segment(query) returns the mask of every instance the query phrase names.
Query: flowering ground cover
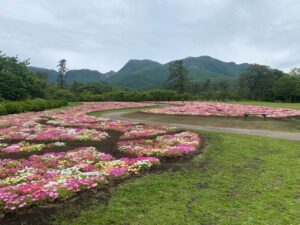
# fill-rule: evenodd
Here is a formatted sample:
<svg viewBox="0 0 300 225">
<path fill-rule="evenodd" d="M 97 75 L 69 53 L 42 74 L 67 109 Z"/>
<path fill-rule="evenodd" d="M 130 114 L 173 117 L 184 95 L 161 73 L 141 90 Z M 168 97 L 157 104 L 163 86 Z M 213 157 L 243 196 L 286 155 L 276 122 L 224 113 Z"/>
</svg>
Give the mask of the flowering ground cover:
<svg viewBox="0 0 300 225">
<path fill-rule="evenodd" d="M 93 129 L 75 128 L 58 127 L 48 126 L 38 125 L 40 126 L 35 126 L 31 128 L 15 127 L 6 128 L 0 129 L 0 139 L 6 139 L 17 140 L 21 139 L 28 140 L 65 140 L 88 141 L 101 141 L 107 138 L 108 134 L 105 132 L 101 132 Z"/>
<path fill-rule="evenodd" d="M 29 152 L 40 151 L 47 145 L 43 144 L 31 144 L 24 141 L 21 142 L 16 144 L 7 145 L 9 144 L 0 144 L 0 152 L 3 153 L 8 153 L 25 152 Z"/>
<path fill-rule="evenodd" d="M 114 130 L 122 132 L 127 132 L 133 128 L 134 126 L 139 125 L 139 123 L 129 122 L 130 121 L 116 120 L 105 120 L 107 121 L 103 121 L 98 124 L 99 128 L 106 130 Z"/>
<path fill-rule="evenodd" d="M 127 121 L 121 120 L 113 120 L 102 118 L 97 118 L 97 121 L 80 123 L 73 123 L 75 124 L 68 122 L 69 123 L 58 121 L 60 120 L 52 120 L 52 119 L 47 121 L 46 124 L 50 124 L 56 126 L 67 126 L 74 127 L 74 126 L 82 128 L 96 129 L 98 130 L 107 131 L 111 130 L 120 132 L 124 133 L 121 138 L 124 139 L 129 139 L 141 137 L 147 137 L 154 136 L 159 134 L 163 134 L 177 130 L 171 127 L 155 126 L 154 126 L 142 124 L 134 122 Z"/>
<path fill-rule="evenodd" d="M 176 115 L 184 115 L 207 116 L 218 116 L 237 117 L 241 117 L 247 114 L 252 114 L 258 116 L 261 114 L 266 114 L 267 117 L 274 118 L 280 118 L 300 116 L 300 110 L 291 109 L 287 108 L 283 108 L 260 106 L 247 105 L 233 104 L 213 102 L 169 102 L 170 104 L 174 104 L 174 106 L 164 107 L 166 108 L 144 110 L 142 112 L 159 114 Z"/>
<path fill-rule="evenodd" d="M 76 125 L 74 124 L 59 123 L 58 121 L 54 120 L 49 120 L 45 123 L 54 125 L 59 126 L 63 125 L 64 126 L 77 127 L 77 129 L 82 128 L 95 129 L 103 131 L 117 131 L 123 133 L 124 133 L 121 138 L 124 139 L 129 139 L 143 137 L 147 137 L 154 136 L 159 134 L 163 134 L 174 131 L 176 129 L 172 128 L 165 127 L 159 126 L 155 126 L 147 125 L 133 122 L 118 120 L 101 119 L 103 120 L 95 123 L 94 122 L 90 123 L 80 123 Z"/>
<path fill-rule="evenodd" d="M 100 103 L 84 103 L 78 107 L 74 107 L 67 110 L 63 110 L 59 109 L 57 110 L 47 111 L 44 113 L 44 117 L 45 116 L 52 119 L 52 124 L 55 123 L 61 125 L 81 125 L 85 123 L 93 123 L 105 120 L 105 119 L 87 115 L 89 113 L 99 111 L 119 109 L 126 108 L 144 107 L 148 106 L 152 106 L 154 104 L 142 103 L 137 103 L 117 102 L 104 102 Z"/>
<path fill-rule="evenodd" d="M 1 143 L 0 144 L 0 153 L 4 154 L 9 153 L 31 152 L 38 152 L 44 150 L 45 148 L 49 148 L 62 147 L 66 146 L 66 143 L 64 142 L 45 143 L 30 143 L 25 141 L 21 141 L 21 142 L 13 144 Z"/>
<path fill-rule="evenodd" d="M 5 210 L 13 210 L 24 207 L 28 205 L 51 201 L 59 198 L 63 199 L 68 198 L 77 192 L 84 190 L 93 188 L 100 184 L 106 183 L 111 179 L 124 178 L 132 174 L 138 174 L 141 170 L 150 168 L 155 165 L 159 165 L 159 159 L 151 157 L 140 157 L 132 159 L 127 158 L 115 159 L 111 155 L 98 152 L 94 147 L 85 147 L 78 149 L 61 153 L 47 153 L 43 155 L 33 155 L 27 160 L 12 160 L 8 159 L 0 160 L 0 174 L 1 178 L 0 185 L 0 192 L 1 208 Z"/>
<path fill-rule="evenodd" d="M 121 137 L 121 139 L 131 139 L 145 137 L 149 137 L 162 134 L 166 134 L 167 133 L 176 131 L 177 129 L 172 127 L 156 126 L 154 126 L 141 124 L 139 125 L 135 125 L 133 126 L 125 132 L 124 133 Z"/>
<path fill-rule="evenodd" d="M 82 103 L 81 105 L 64 109 L 56 109 L 40 112 L 32 112 L 19 114 L 15 114 L 0 116 L 0 128 L 10 127 L 15 126 L 23 126 L 36 125 L 41 120 L 53 120 L 53 124 L 66 125 L 70 124 L 77 125 L 81 123 L 91 123 L 101 121 L 104 119 L 90 116 L 86 114 L 97 111 L 109 110 L 125 108 L 130 108 L 151 106 L 154 104 L 144 103 L 117 102 L 109 102 L 95 103 L 91 102 L 89 103 Z"/>
<path fill-rule="evenodd" d="M 118 142 L 118 146 L 119 150 L 126 153 L 131 155 L 146 156 L 153 156 L 155 155 L 160 156 L 175 157 L 192 154 L 196 151 L 200 144 L 200 139 L 196 133 L 186 131 L 188 132 L 183 132 L 175 134 L 171 134 L 159 136 L 154 140 L 144 140 L 146 139 L 138 140 L 122 141 Z"/>
<path fill-rule="evenodd" d="M 37 124 L 37 121 L 41 119 L 41 113 L 37 112 L 29 112 L 31 113 L 13 114 L 2 116 L 0 116 L 0 128 L 2 128 L 14 126 L 22 126 L 26 127 L 33 126 Z"/>
<path fill-rule="evenodd" d="M 171 157 L 189 155 L 195 153 L 200 144 L 200 140 L 197 134 L 192 132 L 181 132 L 173 128 L 136 123 L 120 120 L 109 120 L 88 115 L 90 112 L 123 108 L 151 106 L 153 104 L 106 102 L 104 103 L 85 103 L 79 106 L 63 109 L 58 109 L 41 112 L 0 116 L 0 214 L 16 212 L 20 209 L 52 203 L 73 197 L 76 193 L 112 184 L 117 180 L 121 180 L 140 174 L 144 171 L 160 165 L 160 157 Z M 152 149 L 147 144 L 152 142 Z"/>
</svg>

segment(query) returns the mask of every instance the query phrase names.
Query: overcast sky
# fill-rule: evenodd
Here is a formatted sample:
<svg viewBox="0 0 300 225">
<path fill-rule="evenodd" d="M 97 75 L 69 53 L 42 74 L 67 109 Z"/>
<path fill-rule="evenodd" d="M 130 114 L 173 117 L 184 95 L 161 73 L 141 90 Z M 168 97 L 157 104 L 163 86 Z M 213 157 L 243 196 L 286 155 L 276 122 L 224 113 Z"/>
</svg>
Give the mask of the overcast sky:
<svg viewBox="0 0 300 225">
<path fill-rule="evenodd" d="M 171 60 L 194 56 L 208 55 L 227 62 L 232 61 L 239 63 L 247 62 L 264 64 L 287 71 L 292 67 L 300 66 L 300 0 L 295 0 L 0 0 L 0 51 L 8 55 L 17 55 L 22 59 L 31 58 L 31 65 L 55 69 L 58 59 L 67 58 L 69 69 L 88 68 L 106 72 L 110 70 L 118 70 L 130 59 L 151 59 L 161 63 L 165 63 Z"/>
</svg>

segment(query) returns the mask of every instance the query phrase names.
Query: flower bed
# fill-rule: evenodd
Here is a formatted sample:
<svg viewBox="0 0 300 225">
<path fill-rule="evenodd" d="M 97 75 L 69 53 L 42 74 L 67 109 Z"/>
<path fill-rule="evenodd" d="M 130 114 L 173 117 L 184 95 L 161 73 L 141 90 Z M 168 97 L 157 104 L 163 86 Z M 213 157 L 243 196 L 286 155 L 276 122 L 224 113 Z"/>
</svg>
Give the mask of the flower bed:
<svg viewBox="0 0 300 225">
<path fill-rule="evenodd" d="M 17 144 L 13 144 L 9 145 L 3 144 L 5 145 L 1 147 L 1 143 L 0 146 L 0 152 L 3 153 L 8 153 L 25 152 L 31 152 L 40 151 L 46 147 L 46 145 L 44 144 L 31 144 L 23 141 Z"/>
<path fill-rule="evenodd" d="M 41 113 L 31 112 L 29 113 L 15 114 L 3 116 L 0 116 L 0 128 L 3 128 L 15 126 L 21 126 L 28 127 L 33 126 L 37 124 L 37 121 L 41 119 Z"/>
<path fill-rule="evenodd" d="M 6 211 L 12 211 L 29 205 L 48 202 L 57 199 L 63 199 L 71 197 L 74 193 L 93 188 L 99 185 L 109 183 L 111 179 L 122 179 L 132 174 L 138 174 L 141 170 L 150 168 L 159 164 L 159 160 L 153 157 L 123 158 L 116 160 L 111 155 L 98 152 L 92 147 L 86 147 L 63 153 L 49 153 L 42 155 L 33 155 L 27 160 L 14 160 L 8 159 L 0 160 L 0 208 Z"/>
<path fill-rule="evenodd" d="M 130 121 L 116 120 L 106 120 L 108 121 L 103 121 L 98 124 L 99 128 L 100 128 L 104 130 L 114 130 L 122 132 L 126 132 L 133 128 L 134 126 L 139 125 L 139 123 L 129 122 Z"/>
<path fill-rule="evenodd" d="M 127 154 L 133 155 L 144 156 L 153 156 L 176 157 L 180 156 L 187 155 L 194 153 L 200 145 L 200 139 L 196 133 L 187 131 L 188 132 L 183 132 L 176 134 L 171 134 L 159 136 L 154 140 L 144 140 L 146 139 L 138 140 L 122 141 L 118 142 L 118 146 L 119 150 Z"/>
<path fill-rule="evenodd" d="M 136 125 L 131 128 L 121 136 L 121 139 L 130 139 L 144 137 L 149 137 L 162 134 L 167 134 L 165 133 L 171 132 L 175 130 L 175 128 L 160 127 L 156 126 L 144 125 L 140 124 L 142 125 Z"/>
<path fill-rule="evenodd" d="M 144 103 L 118 102 L 103 102 L 101 103 L 83 103 L 82 105 L 68 109 L 69 110 L 59 110 L 47 112 L 44 113 L 44 116 L 46 116 L 52 119 L 52 123 L 56 123 L 60 125 L 76 125 L 84 123 L 93 123 L 101 121 L 104 119 L 96 117 L 87 115 L 87 113 L 95 112 L 99 111 L 108 110 L 127 108 L 141 107 L 152 106 L 153 104 Z"/>
<path fill-rule="evenodd" d="M 29 142 L 23 141 L 15 144 L 12 144 L 0 143 L 0 153 L 4 153 L 3 154 L 7 153 L 11 153 L 30 152 L 36 152 L 44 150 L 46 148 L 62 147 L 66 146 L 66 143 L 64 142 L 58 142 L 47 144 L 27 143 Z"/>
<path fill-rule="evenodd" d="M 0 139 L 8 139 L 17 140 L 21 139 L 28 140 L 64 140 L 87 141 L 101 141 L 109 137 L 107 133 L 91 129 L 77 128 L 55 127 L 49 126 L 45 126 L 39 125 L 41 126 L 36 126 L 32 128 L 22 128 L 16 127 L 0 129 Z"/>
<path fill-rule="evenodd" d="M 120 137 L 123 139 L 130 139 L 142 137 L 148 137 L 166 133 L 171 132 L 172 132 L 176 129 L 172 128 L 165 127 L 159 126 L 154 126 L 137 123 L 133 122 L 118 120 L 110 120 L 99 118 L 103 120 L 101 122 L 93 123 L 80 123 L 76 125 L 78 127 L 83 128 L 96 129 L 105 131 L 109 131 L 111 130 L 120 132 L 125 133 Z M 58 122 L 57 120 L 50 120 L 46 123 L 48 124 L 57 125 L 72 126 L 76 126 L 74 125 L 76 124 Z"/>
<path fill-rule="evenodd" d="M 170 102 L 170 104 L 174 103 L 178 106 L 173 106 L 157 109 L 143 110 L 142 112 L 159 114 L 176 115 L 185 115 L 208 116 L 222 116 L 237 117 L 241 117 L 247 114 L 252 114 L 258 116 L 264 114 L 268 117 L 273 118 L 279 118 L 300 116 L 300 110 L 296 110 L 285 108 L 280 108 L 260 106 L 245 105 L 235 104 L 222 103 L 212 102 L 189 102 L 181 103 L 181 105 L 177 102 Z"/>
<path fill-rule="evenodd" d="M 35 113 L 28 113 L 11 115 L 0 117 L 0 151 L 1 155 L 0 164 L 0 212 L 6 213 L 30 206 L 44 204 L 55 201 L 69 198 L 78 192 L 109 184 L 116 180 L 120 180 L 135 175 L 160 164 L 159 158 L 154 156 L 169 157 L 175 157 L 189 155 L 195 152 L 200 145 L 200 140 L 197 134 L 192 132 L 180 132 L 172 128 L 149 125 L 118 120 L 110 120 L 96 117 L 86 114 L 96 111 L 124 108 L 149 106 L 153 104 L 105 102 L 107 103 L 85 103 L 79 106 L 63 109 L 58 109 Z M 89 147 L 92 140 L 94 146 L 112 154 L 100 152 L 95 147 Z M 35 152 L 44 151 L 46 152 L 35 153 L 41 155 L 31 155 Z M 117 150 L 115 144 L 117 143 L 121 153 Z M 129 156 L 120 158 L 114 156 Z M 101 143 L 94 143 L 103 141 L 108 140 Z"/>
<path fill-rule="evenodd" d="M 119 109 L 124 108 L 144 107 L 148 106 L 152 106 L 155 104 L 144 103 L 122 102 L 91 102 L 89 103 L 82 103 L 81 105 L 73 107 L 62 109 L 56 109 L 40 112 L 33 112 L 0 116 L 0 128 L 10 127 L 15 126 L 22 126 L 28 124 L 26 123 L 37 124 L 41 120 L 49 120 L 51 119 L 61 125 L 68 125 L 66 124 L 78 125 L 78 123 L 89 123 L 101 121 L 103 119 L 92 116 L 86 115 L 89 113 L 98 111 Z"/>
</svg>

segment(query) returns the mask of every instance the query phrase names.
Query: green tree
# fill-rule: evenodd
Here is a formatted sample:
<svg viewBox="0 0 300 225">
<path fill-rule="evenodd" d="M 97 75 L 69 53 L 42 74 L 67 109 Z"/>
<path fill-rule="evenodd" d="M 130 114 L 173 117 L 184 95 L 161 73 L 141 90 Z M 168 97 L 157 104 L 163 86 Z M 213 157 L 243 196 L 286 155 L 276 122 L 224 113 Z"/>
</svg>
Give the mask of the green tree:
<svg viewBox="0 0 300 225">
<path fill-rule="evenodd" d="M 300 79 L 295 76 L 285 75 L 287 76 L 284 76 L 275 82 L 273 89 L 273 90 L 275 97 L 279 99 L 282 98 L 286 101 L 289 102 L 296 101 L 294 100 L 298 97 L 300 97 Z"/>
<path fill-rule="evenodd" d="M 54 92 L 53 92 L 51 97 L 54 99 L 59 100 L 74 101 L 76 100 L 75 96 L 70 90 L 66 89 L 59 89 L 58 88 L 54 89 Z"/>
<path fill-rule="evenodd" d="M 182 60 L 177 60 L 169 64 L 169 76 L 167 80 L 167 85 L 168 89 L 174 90 L 181 94 L 183 94 L 186 92 L 186 88 L 189 82 L 187 75 L 188 75 L 187 69 L 184 67 L 183 62 Z"/>
<path fill-rule="evenodd" d="M 66 65 L 66 61 L 67 63 L 66 59 L 63 59 L 59 60 L 57 67 L 58 67 L 58 73 L 57 82 L 57 86 L 60 88 L 64 88 L 65 86 L 65 82 L 64 78 L 66 74 L 67 70 Z"/>
<path fill-rule="evenodd" d="M 38 79 L 43 80 L 41 81 L 47 82 L 48 80 L 48 74 L 45 72 L 44 72 L 39 71 L 35 73 Z"/>
<path fill-rule="evenodd" d="M 229 91 L 229 84 L 227 80 L 222 80 L 221 82 L 220 80 L 218 87 L 219 85 L 219 90 L 223 92 L 225 92 Z"/>
<path fill-rule="evenodd" d="M 23 100 L 28 98 L 32 98 L 45 97 L 45 88 L 47 84 L 38 78 L 27 69 L 29 62 L 29 60 L 21 61 L 16 57 L 9 57 L 5 55 L 0 53 L 0 96 L 7 100 Z"/>
<path fill-rule="evenodd" d="M 294 68 L 292 69 L 291 69 L 290 73 L 289 71 L 290 76 L 296 77 L 300 79 L 300 68 Z"/>
<path fill-rule="evenodd" d="M 80 83 L 79 83 L 76 81 L 74 81 L 72 85 L 70 91 L 71 89 L 71 93 L 72 91 L 73 93 L 76 97 L 80 95 L 79 94 Z"/>
<path fill-rule="evenodd" d="M 91 83 L 85 84 L 81 84 L 79 88 L 79 92 L 81 93 L 85 92 L 91 94 L 102 94 L 106 92 L 112 91 L 113 88 L 112 87 L 108 85 L 95 82 Z"/>
<path fill-rule="evenodd" d="M 245 90 L 248 94 L 247 98 L 248 97 L 252 100 L 273 100 L 273 97 L 274 98 L 272 89 L 275 81 L 281 78 L 284 74 L 282 71 L 272 69 L 267 66 L 255 64 L 251 64 L 246 72 L 247 73 L 242 74 L 238 83 L 243 85 L 246 90 Z"/>
<path fill-rule="evenodd" d="M 204 92 L 208 92 L 212 90 L 212 84 L 210 79 L 207 79 L 203 85 L 202 91 L 203 90 Z"/>
</svg>

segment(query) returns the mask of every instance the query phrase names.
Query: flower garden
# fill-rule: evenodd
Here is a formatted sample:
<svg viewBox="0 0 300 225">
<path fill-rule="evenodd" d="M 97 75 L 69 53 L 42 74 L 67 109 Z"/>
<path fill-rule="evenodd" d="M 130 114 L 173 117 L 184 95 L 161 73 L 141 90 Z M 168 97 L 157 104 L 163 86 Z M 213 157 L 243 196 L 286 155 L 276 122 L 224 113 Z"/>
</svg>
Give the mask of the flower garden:
<svg viewBox="0 0 300 225">
<path fill-rule="evenodd" d="M 194 155 L 201 145 L 201 138 L 194 132 L 178 130 L 174 128 L 136 123 L 120 120 L 109 120 L 88 115 L 89 112 L 135 107 L 143 107 L 153 105 L 145 103 L 130 103 L 107 102 L 103 103 L 84 103 L 79 106 L 63 109 L 58 109 L 40 112 L 17 114 L 0 117 L 0 209 L 2 216 L 22 210 L 63 201 L 71 198 L 80 192 L 101 187 L 112 185 L 114 181 L 120 180 L 141 174 L 146 170 L 157 167 L 167 159 Z"/>
<path fill-rule="evenodd" d="M 173 106 L 157 109 L 142 110 L 142 112 L 149 113 L 159 114 L 174 115 L 180 115 L 203 116 L 212 116 L 235 117 L 242 117 L 246 114 L 254 115 L 258 116 L 264 114 L 270 118 L 278 118 L 295 117 L 300 116 L 300 110 L 295 110 L 287 108 L 283 108 L 260 106 L 247 105 L 235 104 L 224 103 L 212 102 L 183 102 L 174 102 L 167 102 L 168 104 L 172 104 Z"/>
</svg>

